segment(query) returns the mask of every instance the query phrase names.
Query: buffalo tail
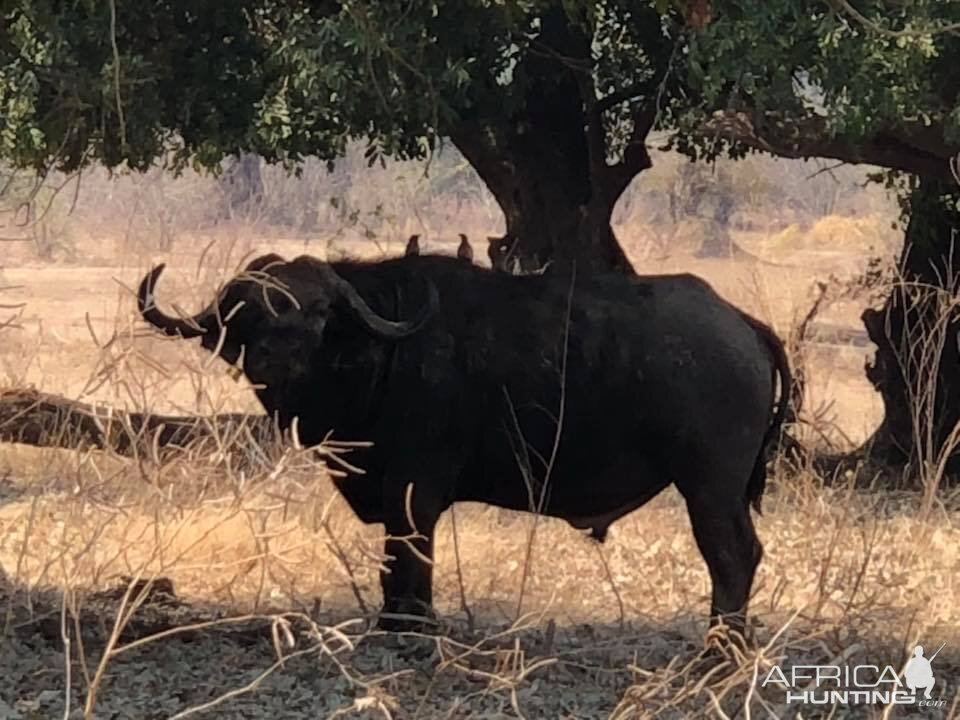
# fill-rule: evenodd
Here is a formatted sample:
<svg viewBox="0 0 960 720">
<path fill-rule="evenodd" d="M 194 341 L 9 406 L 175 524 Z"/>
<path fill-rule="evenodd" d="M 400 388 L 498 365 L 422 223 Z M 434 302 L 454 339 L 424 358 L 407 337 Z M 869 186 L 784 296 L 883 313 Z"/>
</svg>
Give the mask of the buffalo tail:
<svg viewBox="0 0 960 720">
<path fill-rule="evenodd" d="M 788 411 L 788 407 L 791 397 L 792 377 L 784 344 L 770 326 L 748 315 L 743 314 L 746 321 L 754 330 L 766 346 L 773 360 L 772 377 L 779 375 L 780 386 L 779 399 L 773 416 L 764 438 L 747 486 L 746 499 L 759 514 L 761 511 L 761 502 L 766 483 L 766 473 L 767 451 L 771 443 L 779 439 L 780 432 Z"/>
</svg>

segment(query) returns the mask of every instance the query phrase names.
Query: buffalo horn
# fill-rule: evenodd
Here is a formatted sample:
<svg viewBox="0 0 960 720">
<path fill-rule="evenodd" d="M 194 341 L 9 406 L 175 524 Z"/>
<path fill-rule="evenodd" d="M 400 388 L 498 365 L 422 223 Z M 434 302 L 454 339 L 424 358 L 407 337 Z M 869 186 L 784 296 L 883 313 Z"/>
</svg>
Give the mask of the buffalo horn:
<svg viewBox="0 0 960 720">
<path fill-rule="evenodd" d="M 345 301 L 360 321 L 371 333 L 386 339 L 400 339 L 411 335 L 418 331 L 434 313 L 438 305 L 438 294 L 435 285 L 428 281 L 429 300 L 426 306 L 414 320 L 396 321 L 385 319 L 374 311 L 360 295 L 354 286 L 341 276 L 329 264 L 322 264 L 320 269 L 328 286 L 334 290 L 339 298 Z"/>
<path fill-rule="evenodd" d="M 200 325 L 197 317 L 190 321 L 181 318 L 168 316 L 155 305 L 154 290 L 158 279 L 166 264 L 160 264 L 152 269 L 141 281 L 138 292 L 138 304 L 139 310 L 144 320 L 170 336 L 180 336 L 184 338 L 192 338 L 200 336 L 206 332 Z"/>
</svg>

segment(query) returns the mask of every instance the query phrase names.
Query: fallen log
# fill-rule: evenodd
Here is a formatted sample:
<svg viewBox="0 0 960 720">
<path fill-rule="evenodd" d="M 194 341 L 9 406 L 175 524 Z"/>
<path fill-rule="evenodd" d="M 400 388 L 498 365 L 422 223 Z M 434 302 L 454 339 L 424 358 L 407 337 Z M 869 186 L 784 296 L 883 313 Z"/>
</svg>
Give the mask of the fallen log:
<svg viewBox="0 0 960 720">
<path fill-rule="evenodd" d="M 175 416 L 126 411 L 77 401 L 32 389 L 14 389 L 0 393 L 0 441 L 19 443 L 42 447 L 74 448 L 107 450 L 128 457 L 161 455 L 170 450 L 195 449 L 199 446 L 213 448 L 237 445 L 237 441 L 262 447 L 275 445 L 282 437 L 275 423 L 266 415 L 234 413 L 205 416 Z"/>
<path fill-rule="evenodd" d="M 822 345 L 832 345 L 862 348 L 870 346 L 872 342 L 865 329 L 827 323 L 816 322 L 811 324 L 804 338 L 807 342 Z"/>
</svg>

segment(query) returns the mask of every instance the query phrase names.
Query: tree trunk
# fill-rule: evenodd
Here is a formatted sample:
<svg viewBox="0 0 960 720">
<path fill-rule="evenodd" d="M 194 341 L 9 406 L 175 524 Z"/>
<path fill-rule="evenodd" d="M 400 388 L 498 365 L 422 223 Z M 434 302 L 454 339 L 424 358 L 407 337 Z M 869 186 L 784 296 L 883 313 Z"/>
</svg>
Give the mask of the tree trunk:
<svg viewBox="0 0 960 720">
<path fill-rule="evenodd" d="M 728 259 L 734 256 L 741 256 L 743 252 L 738 252 L 739 248 L 733 240 L 730 234 L 728 225 L 713 219 L 704 223 L 704 236 L 699 248 L 694 251 L 694 256 L 698 258 L 721 258 Z"/>
<path fill-rule="evenodd" d="M 910 216 L 900 262 L 901 274 L 880 310 L 869 309 L 861 315 L 868 334 L 877 347 L 874 361 L 866 367 L 867 376 L 882 396 L 885 413 L 884 420 L 868 444 L 874 458 L 888 465 L 909 465 L 917 470 L 936 462 L 942 451 L 954 455 L 946 469 L 952 473 L 958 469 L 960 457 L 945 445 L 960 419 L 960 355 L 958 351 L 958 331 L 960 327 L 956 304 L 960 298 L 960 261 L 953 249 L 954 233 L 960 224 L 957 202 L 960 197 L 954 184 L 927 178 L 922 180 L 910 199 Z"/>
<path fill-rule="evenodd" d="M 496 199 L 505 216 L 506 234 L 503 238 L 491 238 L 490 261 L 501 270 L 515 263 L 518 269 L 525 272 L 539 271 L 548 263 L 577 261 L 578 267 L 629 272 L 633 269 L 616 239 L 610 224 L 613 208 L 622 189 L 614 197 L 592 180 L 587 154 L 583 110 L 575 90 L 573 96 L 560 97 L 569 107 L 551 112 L 539 107 L 532 117 L 514 127 L 501 126 L 495 141 L 486 128 L 462 128 L 453 138 L 459 149 L 476 169 Z"/>
<path fill-rule="evenodd" d="M 537 272 L 552 262 L 564 264 L 574 262 L 582 268 L 633 273 L 633 268 L 616 238 L 611 226 L 613 207 L 610 198 L 593 198 L 594 189 L 587 176 L 560 165 L 540 162 L 531 157 L 517 163 L 526 165 L 500 205 L 506 219 L 506 236 L 497 239 L 502 260 L 493 262 L 503 269 L 512 262 L 522 272 Z"/>
<path fill-rule="evenodd" d="M 654 107 L 642 107 L 633 118 L 633 131 L 620 161 L 610 164 L 607 160 L 607 141 L 603 123 L 603 108 L 597 98 L 591 74 L 581 67 L 592 67 L 590 41 L 558 5 L 544 13 L 539 42 L 550 51 L 528 52 L 513 71 L 517 81 L 529 85 L 524 104 L 505 117 L 502 107 L 481 108 L 449 129 L 450 137 L 490 189 L 505 215 L 506 237 L 491 240 L 490 261 L 504 269 L 514 262 L 522 271 L 538 271 L 550 262 L 577 263 L 578 268 L 634 272 L 610 225 L 614 205 L 631 180 L 651 164 L 644 141 L 657 115 Z"/>
<path fill-rule="evenodd" d="M 259 156 L 252 154 L 243 154 L 236 158 L 225 162 L 226 167 L 217 181 L 223 197 L 223 214 L 228 218 L 239 216 L 248 217 L 259 212 L 264 193 Z"/>
</svg>

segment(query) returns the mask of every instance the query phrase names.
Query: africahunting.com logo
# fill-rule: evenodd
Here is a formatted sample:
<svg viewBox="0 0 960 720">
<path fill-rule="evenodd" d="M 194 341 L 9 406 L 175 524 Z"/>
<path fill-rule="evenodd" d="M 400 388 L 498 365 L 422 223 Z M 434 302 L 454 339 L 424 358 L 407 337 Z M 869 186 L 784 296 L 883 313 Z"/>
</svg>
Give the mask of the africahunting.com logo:
<svg viewBox="0 0 960 720">
<path fill-rule="evenodd" d="M 761 686 L 781 687 L 787 692 L 787 704 L 839 705 L 882 704 L 908 705 L 913 704 L 922 707 L 938 708 L 946 705 L 944 700 L 934 698 L 932 693 L 937 682 L 933 669 L 933 661 L 944 645 L 929 657 L 925 657 L 923 646 L 916 646 L 901 675 L 891 665 L 795 665 L 786 670 L 777 665 L 770 669 Z"/>
</svg>

